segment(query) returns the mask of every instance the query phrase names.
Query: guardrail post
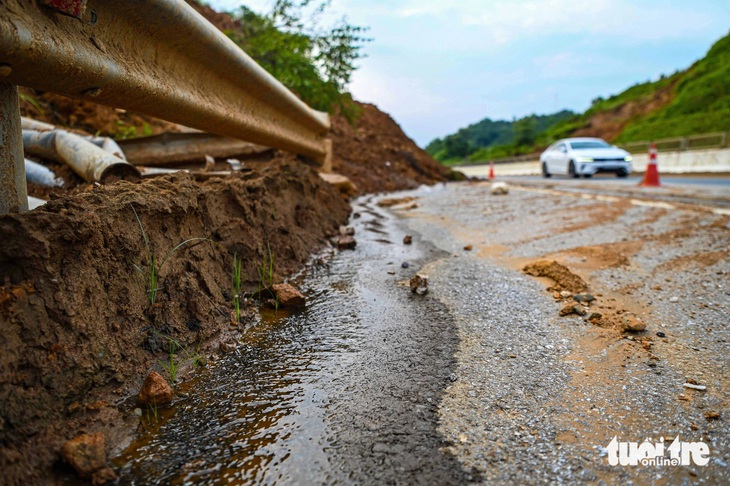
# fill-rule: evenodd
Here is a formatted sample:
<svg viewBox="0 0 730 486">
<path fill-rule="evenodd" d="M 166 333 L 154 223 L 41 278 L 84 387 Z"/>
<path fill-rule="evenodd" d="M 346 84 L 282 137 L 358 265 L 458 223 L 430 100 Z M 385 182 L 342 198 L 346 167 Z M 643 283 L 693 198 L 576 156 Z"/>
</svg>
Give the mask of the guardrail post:
<svg viewBox="0 0 730 486">
<path fill-rule="evenodd" d="M 22 137 L 21 120 L 20 115 L 17 85 L 0 82 L 0 214 L 28 211 L 28 203 Z"/>
</svg>

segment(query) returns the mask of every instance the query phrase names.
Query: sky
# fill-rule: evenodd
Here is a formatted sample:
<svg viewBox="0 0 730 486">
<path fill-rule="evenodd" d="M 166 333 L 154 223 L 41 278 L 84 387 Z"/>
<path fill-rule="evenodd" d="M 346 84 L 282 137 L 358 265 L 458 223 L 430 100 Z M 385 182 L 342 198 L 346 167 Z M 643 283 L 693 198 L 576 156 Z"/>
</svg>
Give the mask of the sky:
<svg viewBox="0 0 730 486">
<path fill-rule="evenodd" d="M 730 32 L 730 2 L 724 0 L 332 0 L 328 18 L 337 19 L 345 16 L 350 24 L 369 27 L 368 37 L 374 39 L 363 47 L 367 57 L 360 61 L 349 88 L 355 99 L 374 104 L 391 115 L 420 146 L 485 118 L 510 120 L 533 114 L 549 114 L 565 109 L 582 112 L 590 106 L 593 99 L 618 94 L 630 86 L 687 68 L 706 53 L 714 42 Z M 274 0 L 210 0 L 209 5 L 218 10 L 229 10 L 243 4 L 258 12 L 269 12 Z"/>
</svg>

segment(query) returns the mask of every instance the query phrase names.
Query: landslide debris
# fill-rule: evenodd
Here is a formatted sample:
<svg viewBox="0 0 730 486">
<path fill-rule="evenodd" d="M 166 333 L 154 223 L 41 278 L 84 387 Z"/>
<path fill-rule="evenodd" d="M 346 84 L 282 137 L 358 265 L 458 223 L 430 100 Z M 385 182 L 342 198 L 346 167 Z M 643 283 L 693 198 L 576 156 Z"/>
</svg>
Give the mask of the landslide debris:
<svg viewBox="0 0 730 486">
<path fill-rule="evenodd" d="M 580 294 L 586 292 L 588 288 L 586 283 L 578 276 L 573 273 L 565 266 L 553 260 L 554 261 L 540 261 L 526 265 L 523 270 L 526 274 L 537 277 L 543 277 L 551 279 L 555 284 L 546 290 L 553 291 L 557 292 L 566 291 L 575 294 Z"/>
<path fill-rule="evenodd" d="M 80 194 L 57 196 L 44 206 L 28 213 L 0 216 L 0 231 L 3 236 L 0 248 L 0 319 L 3 331 L 0 348 L 0 467 L 4 482 L 44 484 L 51 475 L 51 466 L 60 458 L 61 445 L 84 429 L 87 433 L 110 432 L 121 420 L 122 411 L 112 404 L 136 394 L 149 370 L 167 353 L 169 338 L 191 350 L 203 342 L 203 355 L 234 334 L 243 332 L 247 321 L 231 329 L 230 275 L 234 254 L 243 262 L 244 289 L 250 292 L 259 287 L 259 265 L 268 247 L 275 258 L 275 281 L 295 271 L 347 221 L 350 208 L 336 190 L 293 156 L 280 154 L 266 166 L 252 172 L 200 183 L 184 172 L 138 183 L 121 182 L 92 188 Z M 138 280 L 134 265 L 143 264 L 148 253 L 131 205 L 137 210 L 158 260 L 185 238 L 204 236 L 212 241 L 178 250 L 166 263 L 161 273 L 156 303 L 151 306 L 145 290 Z"/>
</svg>

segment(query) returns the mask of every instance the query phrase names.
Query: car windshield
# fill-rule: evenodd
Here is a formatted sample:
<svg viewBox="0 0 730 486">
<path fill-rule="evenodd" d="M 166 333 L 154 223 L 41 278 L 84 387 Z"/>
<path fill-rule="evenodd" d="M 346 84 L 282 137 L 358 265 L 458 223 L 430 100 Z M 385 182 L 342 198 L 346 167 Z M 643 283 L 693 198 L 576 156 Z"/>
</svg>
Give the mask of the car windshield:
<svg viewBox="0 0 730 486">
<path fill-rule="evenodd" d="M 570 142 L 571 147 L 575 150 L 582 149 L 605 148 L 612 147 L 608 143 L 598 140 L 593 141 L 576 141 Z"/>
</svg>

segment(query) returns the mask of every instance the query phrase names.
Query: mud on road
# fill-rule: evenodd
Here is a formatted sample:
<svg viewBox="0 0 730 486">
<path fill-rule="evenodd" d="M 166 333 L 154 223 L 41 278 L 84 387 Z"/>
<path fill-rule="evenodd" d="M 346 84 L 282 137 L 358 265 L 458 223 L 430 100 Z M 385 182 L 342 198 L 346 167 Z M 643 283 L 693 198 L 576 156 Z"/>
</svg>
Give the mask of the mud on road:
<svg viewBox="0 0 730 486">
<path fill-rule="evenodd" d="M 395 212 L 404 218 L 408 227 L 453 257 L 439 260 L 429 267 L 433 294 L 449 308 L 458 325 L 460 341 L 456 370 L 459 380 L 449 387 L 440 406 L 441 431 L 462 466 L 479 472 L 486 483 L 564 483 L 623 484 L 632 480 L 643 484 L 726 483 L 730 474 L 726 460 L 730 456 L 728 358 L 730 331 L 730 290 L 727 276 L 730 271 L 730 218 L 700 205 L 670 207 L 635 198 L 513 187 L 508 196 L 491 196 L 488 182 L 409 193 L 418 208 Z M 636 442 L 680 439 L 708 444 L 711 458 L 708 466 L 609 466 L 605 450 L 615 435 L 619 441 Z M 561 295 L 554 279 L 529 277 L 522 271 L 528 264 L 556 261 L 585 282 L 596 301 L 582 307 L 587 314 L 559 316 L 562 307 L 575 304 L 573 292 Z M 647 329 L 634 334 L 621 330 L 627 319 L 641 319 Z M 705 385 L 704 392 L 684 387 L 685 383 Z"/>
<path fill-rule="evenodd" d="M 413 484 L 627 484 L 720 484 L 728 481 L 728 302 L 728 217 L 697 208 L 675 211 L 613 199 L 608 200 L 514 188 L 508 196 L 490 196 L 488 183 L 434 186 L 403 194 L 382 207 L 372 198 L 359 199 L 354 210 L 358 248 L 316 260 L 299 284 L 311 298 L 306 312 L 260 322 L 244 335 L 241 348 L 202 375 L 179 400 L 171 418 L 117 459 L 123 484 L 183 480 L 270 483 Z M 609 466 L 606 449 L 614 436 L 623 441 L 666 440 L 702 441 L 711 448 L 708 466 Z M 575 303 L 572 293 L 586 290 L 595 296 L 583 315 L 560 316 L 560 308 Z M 422 297 L 409 292 L 406 281 L 417 272 L 430 276 L 430 291 Z M 523 268 L 544 261 L 560 263 L 548 278 L 529 276 Z M 631 333 L 621 330 L 626 315 L 646 323 L 646 331 Z M 704 391 L 685 388 L 687 382 L 706 386 Z"/>
</svg>

